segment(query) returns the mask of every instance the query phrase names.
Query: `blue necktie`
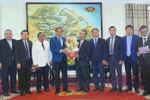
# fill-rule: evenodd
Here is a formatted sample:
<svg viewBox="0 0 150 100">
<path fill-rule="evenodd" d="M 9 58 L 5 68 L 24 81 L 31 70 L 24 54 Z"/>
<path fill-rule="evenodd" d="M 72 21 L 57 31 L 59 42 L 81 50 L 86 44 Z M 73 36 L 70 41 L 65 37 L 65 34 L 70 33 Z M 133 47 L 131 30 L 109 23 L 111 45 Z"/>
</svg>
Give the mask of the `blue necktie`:
<svg viewBox="0 0 150 100">
<path fill-rule="evenodd" d="M 26 54 L 26 60 L 30 59 L 29 58 L 29 51 L 26 41 L 25 42 Z"/>
</svg>

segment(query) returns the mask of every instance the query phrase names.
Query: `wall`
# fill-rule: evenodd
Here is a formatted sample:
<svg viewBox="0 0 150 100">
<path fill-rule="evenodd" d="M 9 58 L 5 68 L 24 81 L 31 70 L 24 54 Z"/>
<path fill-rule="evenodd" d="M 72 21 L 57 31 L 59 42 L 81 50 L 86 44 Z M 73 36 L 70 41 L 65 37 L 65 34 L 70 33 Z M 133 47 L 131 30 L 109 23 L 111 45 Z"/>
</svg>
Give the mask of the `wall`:
<svg viewBox="0 0 150 100">
<path fill-rule="evenodd" d="M 26 12 L 25 3 L 22 3 L 18 4 L 3 4 L 2 3 L 1 8 L 0 27 L 0 36 L 3 37 L 3 32 L 4 34 L 5 29 L 9 28 L 12 29 L 14 36 L 14 38 L 18 39 L 20 38 L 20 34 L 21 30 L 26 29 Z M 122 36 L 124 35 L 125 19 L 125 9 L 124 4 L 104 4 L 102 5 L 103 13 L 103 30 L 104 38 L 107 38 L 109 36 L 108 31 L 109 26 L 113 25 L 116 26 L 118 35 Z"/>
</svg>

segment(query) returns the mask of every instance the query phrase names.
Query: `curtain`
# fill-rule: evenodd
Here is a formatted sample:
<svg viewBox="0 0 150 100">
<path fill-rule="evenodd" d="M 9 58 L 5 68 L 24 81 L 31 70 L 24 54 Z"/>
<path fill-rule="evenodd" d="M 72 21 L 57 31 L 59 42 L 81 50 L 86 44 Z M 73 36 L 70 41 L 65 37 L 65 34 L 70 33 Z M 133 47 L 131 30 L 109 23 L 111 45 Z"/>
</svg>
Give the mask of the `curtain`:
<svg viewBox="0 0 150 100">
<path fill-rule="evenodd" d="M 126 25 L 132 25 L 134 28 L 134 33 L 139 35 L 139 30 L 140 26 L 144 25 L 148 25 L 149 23 L 149 17 L 148 8 L 148 4 L 126 4 L 125 7 L 126 12 L 125 10 L 126 14 Z"/>
</svg>

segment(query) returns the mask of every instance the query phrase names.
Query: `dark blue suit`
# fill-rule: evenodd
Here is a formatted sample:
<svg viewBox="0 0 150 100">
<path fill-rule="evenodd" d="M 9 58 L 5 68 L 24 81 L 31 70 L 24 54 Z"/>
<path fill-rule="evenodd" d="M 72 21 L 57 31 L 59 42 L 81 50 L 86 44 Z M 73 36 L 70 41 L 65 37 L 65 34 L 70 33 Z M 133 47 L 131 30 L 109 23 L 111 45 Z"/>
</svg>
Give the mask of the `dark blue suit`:
<svg viewBox="0 0 150 100">
<path fill-rule="evenodd" d="M 128 57 L 127 52 L 127 46 L 128 48 L 127 43 L 127 36 L 125 36 L 123 37 L 124 47 L 124 60 L 125 64 L 126 76 L 126 85 L 129 87 L 127 88 L 132 88 L 131 75 L 131 69 L 132 67 L 134 78 L 134 88 L 137 89 L 139 85 L 138 82 L 138 68 L 137 61 L 138 59 L 136 49 L 136 42 L 138 38 L 139 40 L 139 36 L 133 34 L 132 37 L 131 44 L 130 48 L 131 46 L 130 51 L 131 53 Z"/>
<path fill-rule="evenodd" d="M 12 50 L 10 47 L 6 39 L 2 39 L 1 41 L 0 39 L 0 61 L 2 64 L 2 70 L 1 68 L 2 75 L 1 73 L 2 77 L 2 87 L 3 93 L 8 93 L 9 89 L 8 75 L 10 75 L 10 84 L 11 88 L 10 86 L 11 91 L 15 91 L 16 89 L 16 67 L 14 55 L 14 51 L 16 44 L 16 40 L 12 39 Z"/>
<path fill-rule="evenodd" d="M 75 64 L 77 76 L 79 86 L 81 87 L 79 88 L 83 88 L 86 87 L 84 88 L 89 89 L 89 77 L 88 72 L 89 62 L 89 58 L 88 58 L 90 47 L 89 49 L 89 44 L 87 40 L 84 40 L 81 46 L 80 48 L 79 46 L 79 54 L 78 58 L 75 59 Z M 80 44 L 79 45 L 80 47 Z"/>
<path fill-rule="evenodd" d="M 89 43 L 90 47 L 89 59 L 92 63 L 92 67 L 93 73 L 94 83 L 95 87 L 99 87 L 99 86 L 98 77 L 98 73 L 100 73 L 100 81 L 101 85 L 100 87 L 103 88 L 105 87 L 105 83 L 104 72 L 104 65 L 102 63 L 103 60 L 106 60 L 106 53 L 105 40 L 100 38 L 98 38 L 98 41 L 96 47 L 94 45 L 94 40 L 92 39 L 89 41 L 90 45 Z"/>
<path fill-rule="evenodd" d="M 55 82 L 56 90 L 59 90 L 60 88 L 60 71 L 62 71 L 63 87 L 64 89 L 68 89 L 68 85 L 67 72 L 67 59 L 65 54 L 64 53 L 60 53 L 60 50 L 65 48 L 67 46 L 65 45 L 66 39 L 63 37 L 61 37 L 63 44 L 62 42 L 62 46 L 58 38 L 56 36 L 50 39 L 50 49 L 52 53 L 52 62 L 54 62 L 55 76 Z"/>
<path fill-rule="evenodd" d="M 117 36 L 115 38 L 114 47 L 113 51 L 114 53 L 112 56 L 109 51 L 110 51 L 109 48 L 110 50 L 109 44 L 110 46 L 110 37 L 106 40 L 106 44 L 107 48 L 106 46 L 107 54 L 107 61 L 108 61 L 111 73 L 111 77 L 112 75 L 111 79 L 113 88 L 116 88 L 117 86 L 116 80 L 116 76 L 115 69 L 117 70 L 118 78 L 118 87 L 121 88 L 122 88 L 122 67 L 120 66 L 123 66 L 119 64 L 119 61 L 123 61 L 123 41 L 121 37 Z"/>
</svg>

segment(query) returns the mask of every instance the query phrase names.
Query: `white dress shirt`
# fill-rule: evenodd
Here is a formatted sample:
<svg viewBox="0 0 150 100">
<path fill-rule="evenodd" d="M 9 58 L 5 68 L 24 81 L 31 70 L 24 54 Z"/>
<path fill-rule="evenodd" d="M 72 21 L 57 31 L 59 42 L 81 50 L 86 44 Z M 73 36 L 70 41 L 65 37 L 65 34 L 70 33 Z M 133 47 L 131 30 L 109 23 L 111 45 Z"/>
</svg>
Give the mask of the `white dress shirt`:
<svg viewBox="0 0 150 100">
<path fill-rule="evenodd" d="M 49 62 L 51 62 L 52 58 L 52 54 L 50 50 L 49 42 L 45 41 L 43 41 L 44 46 L 45 50 L 43 49 L 42 44 L 40 41 L 37 41 L 33 43 L 32 51 L 32 55 L 33 63 L 34 65 L 38 65 L 40 67 L 44 67 L 47 63 L 49 66 Z"/>
<path fill-rule="evenodd" d="M 12 49 L 12 40 L 7 40 L 8 43 L 11 49 Z"/>
</svg>

